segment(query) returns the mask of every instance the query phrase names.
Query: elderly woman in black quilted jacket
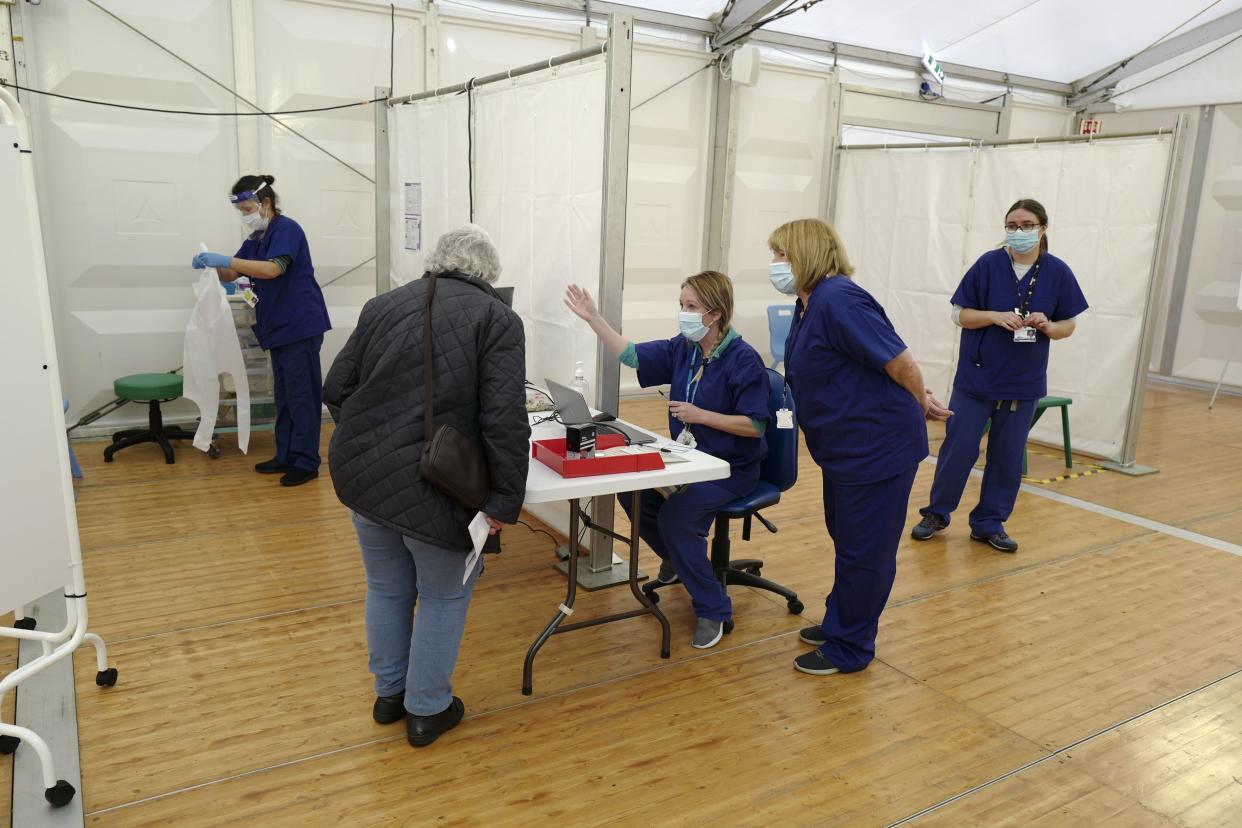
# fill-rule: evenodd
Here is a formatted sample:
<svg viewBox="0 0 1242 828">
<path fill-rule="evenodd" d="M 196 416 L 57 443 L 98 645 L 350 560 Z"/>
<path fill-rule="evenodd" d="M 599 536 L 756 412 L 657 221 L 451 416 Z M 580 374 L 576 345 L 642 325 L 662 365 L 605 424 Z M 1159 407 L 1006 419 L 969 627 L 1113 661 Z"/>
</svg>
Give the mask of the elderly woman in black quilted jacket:
<svg viewBox="0 0 1242 828">
<path fill-rule="evenodd" d="M 370 666 L 377 694 L 372 716 L 382 725 L 405 719 L 409 744 L 424 747 L 462 720 L 465 705 L 451 692 L 451 680 L 480 563 L 464 571 L 472 543 L 466 528 L 476 515 L 421 478 L 419 466 L 424 440 L 424 368 L 421 344 L 428 283 L 427 276 L 372 299 L 364 306 L 356 328 L 327 375 L 323 396 L 337 425 L 330 444 L 330 469 L 338 498 L 352 511 L 368 581 L 365 614 Z M 529 429 L 524 396 L 525 359 L 523 323 L 491 287 L 501 273 L 498 253 L 483 228 L 468 225 L 446 233 L 426 261 L 427 272 L 437 274 L 432 315 L 435 425 L 450 423 L 479 439 L 486 456 L 492 490 L 482 510 L 493 532 L 517 520 L 524 499 L 529 451 Z"/>
</svg>

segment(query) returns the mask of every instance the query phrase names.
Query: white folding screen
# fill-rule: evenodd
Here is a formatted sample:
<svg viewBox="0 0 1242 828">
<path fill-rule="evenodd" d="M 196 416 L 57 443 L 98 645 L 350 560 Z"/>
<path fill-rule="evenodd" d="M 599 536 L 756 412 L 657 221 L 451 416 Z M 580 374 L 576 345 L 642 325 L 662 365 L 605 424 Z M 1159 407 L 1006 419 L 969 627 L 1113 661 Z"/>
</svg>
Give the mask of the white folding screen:
<svg viewBox="0 0 1242 828">
<path fill-rule="evenodd" d="M 503 269 L 499 284 L 515 287 L 514 306 L 526 326 L 527 377 L 540 384 L 546 378 L 568 381 L 581 361 L 589 382 L 594 383 L 597 347 L 596 336 L 561 303 L 566 286 L 574 281 L 598 293 L 600 257 L 605 70 L 601 59 L 478 88 L 475 94 L 474 221 L 488 230 L 500 251 Z M 402 284 L 422 275 L 425 256 L 443 232 L 469 221 L 469 169 L 466 162 L 467 108 L 465 96 L 452 96 L 395 107 L 389 111 L 389 127 L 393 279 Z"/>
<path fill-rule="evenodd" d="M 1145 309 L 1156 252 L 1171 138 L 1160 138 L 961 149 L 844 151 L 836 211 L 838 229 L 857 269 L 856 279 L 876 295 L 926 372 L 931 387 L 947 393 L 954 372 L 959 331 L 951 324 L 949 299 L 963 273 L 978 256 L 1002 242 L 1005 210 L 1020 197 L 1036 198 L 1049 210 L 1051 251 L 1072 267 L 1091 305 L 1071 340 L 1052 344 L 1048 393 L 1074 398 L 1072 417 L 1075 445 L 1086 452 L 1117 460 L 1121 457 L 1128 414 L 1132 398 Z M 1060 442 L 1059 423 L 1042 421 L 1032 435 L 1038 440 Z"/>
</svg>

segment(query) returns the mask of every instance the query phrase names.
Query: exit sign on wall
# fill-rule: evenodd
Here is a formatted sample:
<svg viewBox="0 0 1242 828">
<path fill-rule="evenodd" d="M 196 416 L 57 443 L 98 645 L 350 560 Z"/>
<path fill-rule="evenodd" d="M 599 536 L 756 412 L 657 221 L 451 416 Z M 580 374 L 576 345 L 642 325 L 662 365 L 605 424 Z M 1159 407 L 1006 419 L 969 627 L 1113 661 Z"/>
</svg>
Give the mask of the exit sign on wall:
<svg viewBox="0 0 1242 828">
<path fill-rule="evenodd" d="M 1098 119 L 1082 119 L 1080 122 L 1080 135 L 1093 135 L 1100 134 L 1102 130 L 1102 121 Z"/>
</svg>

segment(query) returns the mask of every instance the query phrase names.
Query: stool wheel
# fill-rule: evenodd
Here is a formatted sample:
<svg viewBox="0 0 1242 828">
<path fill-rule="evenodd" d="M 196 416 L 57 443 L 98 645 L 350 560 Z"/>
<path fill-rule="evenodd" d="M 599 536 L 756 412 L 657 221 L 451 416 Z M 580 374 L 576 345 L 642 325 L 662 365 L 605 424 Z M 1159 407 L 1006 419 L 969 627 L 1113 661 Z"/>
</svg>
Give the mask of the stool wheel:
<svg viewBox="0 0 1242 828">
<path fill-rule="evenodd" d="M 221 452 L 218 446 L 214 442 L 209 445 L 207 453 L 210 459 L 216 460 L 221 456 Z"/>
<path fill-rule="evenodd" d="M 64 780 L 58 780 L 54 787 L 46 789 L 45 794 L 46 800 L 55 808 L 65 807 L 75 796 L 76 790 L 71 784 Z"/>
<path fill-rule="evenodd" d="M 660 603 L 660 597 L 658 593 L 654 590 L 644 590 L 646 593 L 648 598 L 653 605 Z"/>
<path fill-rule="evenodd" d="M 117 683 L 118 677 L 118 670 L 115 668 L 109 668 L 105 670 L 98 672 L 95 680 L 98 687 L 113 687 Z"/>
<path fill-rule="evenodd" d="M 25 617 L 14 622 L 13 627 L 18 629 L 29 630 L 35 630 L 37 625 L 37 619 L 30 617 Z"/>
<path fill-rule="evenodd" d="M 787 602 L 789 614 L 800 614 L 804 611 L 805 607 L 803 603 L 796 599 L 794 599 Z"/>
<path fill-rule="evenodd" d="M 20 738 L 8 735 L 4 735 L 0 737 L 0 755 L 10 755 L 16 752 L 21 742 Z"/>
</svg>

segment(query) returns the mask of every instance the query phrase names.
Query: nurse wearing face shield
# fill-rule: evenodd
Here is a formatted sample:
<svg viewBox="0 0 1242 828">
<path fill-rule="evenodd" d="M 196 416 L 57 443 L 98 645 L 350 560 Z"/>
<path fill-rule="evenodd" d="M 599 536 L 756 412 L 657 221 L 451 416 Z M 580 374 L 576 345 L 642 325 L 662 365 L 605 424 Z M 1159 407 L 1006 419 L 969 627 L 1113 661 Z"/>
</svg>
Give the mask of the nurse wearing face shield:
<svg viewBox="0 0 1242 828">
<path fill-rule="evenodd" d="M 254 330 L 261 346 L 270 353 L 274 379 L 276 456 L 255 466 L 257 473 L 281 475 L 282 486 L 298 486 L 318 477 L 322 386 L 320 354 L 324 333 L 332 328 L 322 292 L 316 280 L 306 235 L 298 223 L 281 212 L 273 175 L 247 175 L 237 181 L 229 197 L 249 235 L 233 256 L 211 252 L 194 255 L 192 262 L 194 268 L 216 268 L 221 281 L 228 282 L 244 276 L 252 280 L 256 315 Z"/>
<path fill-rule="evenodd" d="M 969 517 L 971 538 L 1004 553 L 1016 553 L 1019 545 L 1003 527 L 1014 509 L 1021 482 L 1023 455 L 1037 401 L 1046 394 L 1050 341 L 1068 338 L 1075 330 L 1075 318 L 1089 307 L 1070 266 L 1048 252 L 1048 213 L 1038 201 L 1022 198 L 1004 216 L 1005 245 L 983 254 L 964 276 L 952 299 L 954 322 L 962 329 L 958 364 L 950 406 L 957 415 L 947 423 L 946 438 L 940 451 L 929 505 L 920 511 L 924 518 L 912 531 L 913 540 L 927 541 L 947 526 L 961 499 L 969 473 L 978 456 L 981 437 L 988 430 L 987 458 L 979 502 Z"/>
</svg>

